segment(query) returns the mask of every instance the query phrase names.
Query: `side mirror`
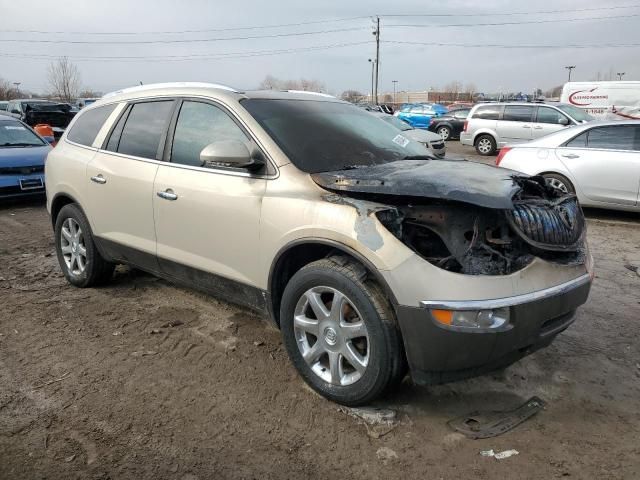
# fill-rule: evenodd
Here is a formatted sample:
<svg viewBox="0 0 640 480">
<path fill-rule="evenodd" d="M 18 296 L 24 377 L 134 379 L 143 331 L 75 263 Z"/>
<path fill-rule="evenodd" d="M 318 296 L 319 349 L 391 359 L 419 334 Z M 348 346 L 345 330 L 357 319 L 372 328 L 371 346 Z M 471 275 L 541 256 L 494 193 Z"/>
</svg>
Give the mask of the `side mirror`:
<svg viewBox="0 0 640 480">
<path fill-rule="evenodd" d="M 564 126 L 568 126 L 570 123 L 569 119 L 565 117 L 561 117 L 558 119 L 558 123 Z"/>
<path fill-rule="evenodd" d="M 200 152 L 200 159 L 203 167 L 220 166 L 224 166 L 236 168 L 245 168 L 251 170 L 255 170 L 263 166 L 264 162 L 258 158 L 254 158 L 248 148 L 243 142 L 235 140 L 221 140 L 208 145 Z"/>
<path fill-rule="evenodd" d="M 22 113 L 18 110 L 14 108 L 14 109 L 11 110 L 11 113 L 14 114 L 18 114 Z"/>
</svg>

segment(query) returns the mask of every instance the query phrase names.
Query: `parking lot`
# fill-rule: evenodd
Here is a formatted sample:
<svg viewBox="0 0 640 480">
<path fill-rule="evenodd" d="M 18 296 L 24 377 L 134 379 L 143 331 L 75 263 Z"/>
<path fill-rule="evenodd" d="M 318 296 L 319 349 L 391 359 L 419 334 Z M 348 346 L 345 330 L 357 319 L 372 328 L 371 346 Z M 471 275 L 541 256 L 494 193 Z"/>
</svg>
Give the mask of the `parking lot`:
<svg viewBox="0 0 640 480">
<path fill-rule="evenodd" d="M 596 277 L 588 303 L 579 310 L 575 323 L 550 346 L 501 371 L 471 380 L 420 389 L 405 381 L 396 392 L 376 405 L 396 411 L 397 422 L 382 431 L 365 425 L 307 388 L 288 360 L 278 333 L 265 319 L 232 305 L 120 266 L 112 283 L 97 289 L 77 289 L 67 284 L 57 264 L 50 221 L 42 202 L 14 202 L 0 208 L 0 478 L 174 478 L 187 480 L 211 478 L 327 478 L 335 475 L 362 478 L 586 478 L 615 479 L 640 477 L 640 322 L 640 276 L 633 268 L 640 265 L 640 219 L 639 215 L 587 210 L 589 243 L 596 263 Z M 471 440 L 447 427 L 447 421 L 473 411 L 513 409 L 535 394 L 547 402 L 546 409 L 513 430 L 493 439 Z M 517 450 L 519 454 L 500 461 L 479 454 L 486 450 Z M 472 157 L 472 149 L 448 141 L 449 153 Z"/>
</svg>

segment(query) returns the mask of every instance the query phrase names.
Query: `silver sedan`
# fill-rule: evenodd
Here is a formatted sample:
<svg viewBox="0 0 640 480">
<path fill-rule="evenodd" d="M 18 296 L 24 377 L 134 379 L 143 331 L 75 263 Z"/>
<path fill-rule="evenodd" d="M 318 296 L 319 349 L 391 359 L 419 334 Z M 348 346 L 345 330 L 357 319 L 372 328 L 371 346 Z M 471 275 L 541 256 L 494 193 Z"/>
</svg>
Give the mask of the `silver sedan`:
<svg viewBox="0 0 640 480">
<path fill-rule="evenodd" d="M 504 147 L 497 158 L 496 165 L 534 175 L 544 175 L 548 184 L 567 192 L 574 192 L 583 206 L 587 206 L 640 212 L 640 121 L 615 121 L 613 122 L 594 122 L 569 128 L 528 143 Z"/>
</svg>

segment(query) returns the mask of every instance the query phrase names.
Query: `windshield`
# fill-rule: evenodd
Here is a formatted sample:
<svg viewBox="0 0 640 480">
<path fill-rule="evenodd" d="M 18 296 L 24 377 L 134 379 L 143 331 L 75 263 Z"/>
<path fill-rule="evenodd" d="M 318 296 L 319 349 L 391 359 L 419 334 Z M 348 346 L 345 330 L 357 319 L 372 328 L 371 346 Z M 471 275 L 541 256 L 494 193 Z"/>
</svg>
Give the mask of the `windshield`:
<svg viewBox="0 0 640 480">
<path fill-rule="evenodd" d="M 577 122 L 587 122 L 595 119 L 584 110 L 574 106 L 566 104 L 559 104 L 555 106 L 562 111 L 566 113 Z"/>
<path fill-rule="evenodd" d="M 337 102 L 306 100 L 244 99 L 241 104 L 274 140 L 296 167 L 307 173 L 315 173 L 380 164 L 408 158 L 432 158 L 429 151 L 421 144 L 404 137 L 396 128 L 361 109 L 349 104 Z"/>
<path fill-rule="evenodd" d="M 20 123 L 12 121 L 4 121 L 0 120 L 0 148 L 5 147 L 25 147 L 46 145 L 47 144 L 29 129 Z"/>
<path fill-rule="evenodd" d="M 411 125 L 397 117 L 390 115 L 385 116 L 387 117 L 379 117 L 381 118 L 385 121 L 389 123 L 400 130 L 405 131 L 414 129 Z"/>
</svg>

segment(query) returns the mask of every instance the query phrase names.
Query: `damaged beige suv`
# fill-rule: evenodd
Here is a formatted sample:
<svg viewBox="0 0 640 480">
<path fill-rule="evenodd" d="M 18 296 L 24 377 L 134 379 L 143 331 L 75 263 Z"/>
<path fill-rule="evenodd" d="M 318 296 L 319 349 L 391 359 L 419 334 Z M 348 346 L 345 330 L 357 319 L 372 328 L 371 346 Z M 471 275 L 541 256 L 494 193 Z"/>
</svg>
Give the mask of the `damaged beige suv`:
<svg viewBox="0 0 640 480">
<path fill-rule="evenodd" d="M 366 404 L 401 381 L 409 368 L 413 380 L 421 385 L 463 378 L 506 365 L 547 344 L 573 321 L 575 311 L 588 297 L 592 275 L 583 215 L 575 197 L 547 186 L 543 179 L 476 163 L 433 159 L 423 145 L 406 138 L 399 130 L 352 105 L 318 93 L 269 91 L 243 92 L 219 85 L 186 83 L 141 86 L 110 94 L 79 112 L 46 162 L 47 207 L 51 215 L 59 264 L 70 284 L 86 288 L 109 280 L 117 263 L 128 264 L 175 282 L 194 287 L 267 314 L 280 329 L 292 362 L 309 386 L 331 400 L 348 405 Z"/>
</svg>

